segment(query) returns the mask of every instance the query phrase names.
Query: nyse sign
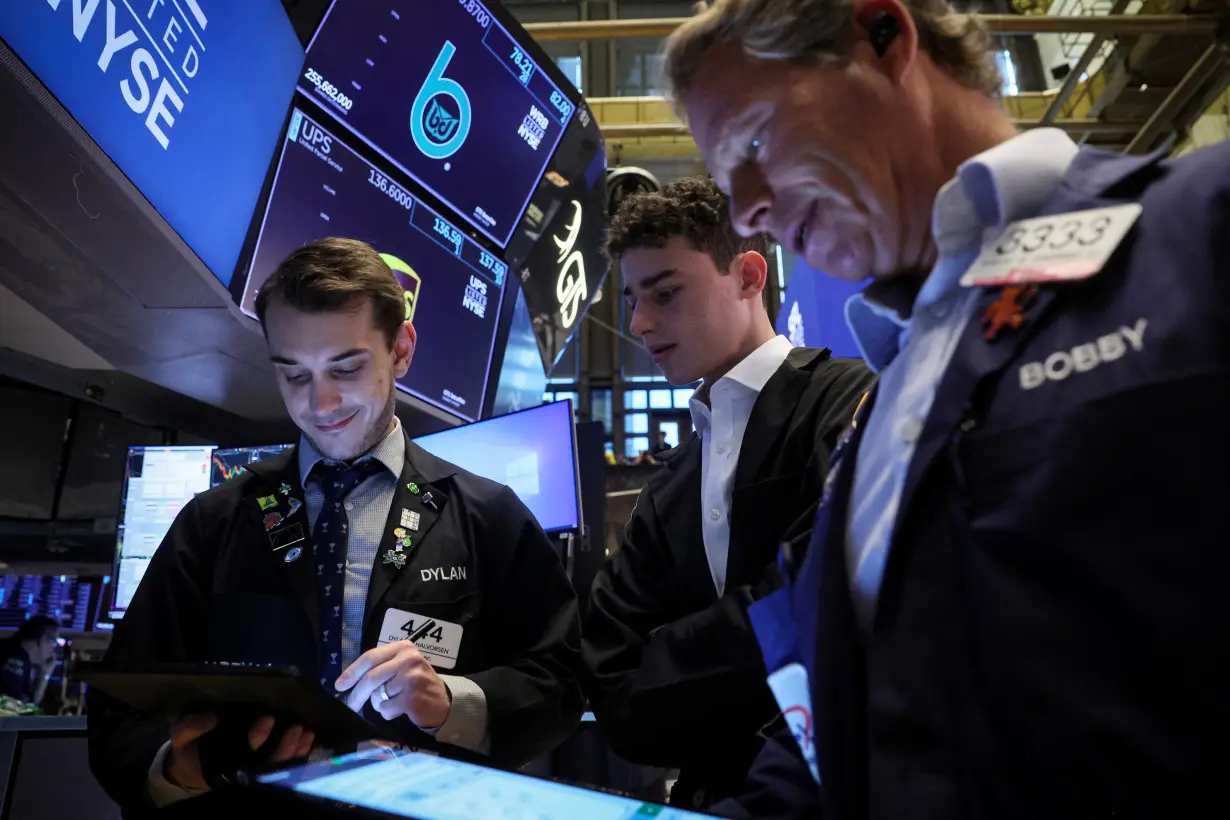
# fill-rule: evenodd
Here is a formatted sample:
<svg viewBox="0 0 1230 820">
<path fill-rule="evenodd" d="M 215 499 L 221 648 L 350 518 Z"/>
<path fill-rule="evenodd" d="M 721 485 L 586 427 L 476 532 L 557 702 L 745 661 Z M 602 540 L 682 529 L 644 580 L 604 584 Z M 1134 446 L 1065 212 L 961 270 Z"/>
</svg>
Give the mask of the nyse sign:
<svg viewBox="0 0 1230 820">
<path fill-rule="evenodd" d="M 280 0 L 0 0 L 0 39 L 171 226 L 224 285 L 230 282 L 273 152 L 285 122 L 293 90 L 304 60 L 303 50 Z M 59 111 L 40 94 L 36 102 L 55 114 Z"/>
<path fill-rule="evenodd" d="M 170 147 L 169 133 L 184 108 L 190 85 L 199 72 L 206 47 L 204 41 L 208 19 L 197 0 L 183 0 L 184 12 L 176 0 L 169 7 L 164 0 L 122 0 L 119 8 L 113 0 L 96 0 L 46 0 L 52 12 L 57 12 L 64 6 L 65 29 L 82 44 L 92 27 L 104 28 L 105 32 L 96 66 L 104 74 L 119 73 L 118 90 L 133 113 L 144 118 L 144 126 L 164 151 Z M 138 2 L 144 13 L 137 13 L 130 2 Z"/>
<path fill-rule="evenodd" d="M 559 306 L 562 327 L 566 329 L 571 328 L 577 319 L 580 308 L 587 296 L 585 262 L 581 250 L 576 247 L 582 226 L 583 212 L 580 202 L 573 200 L 571 204 L 574 210 L 572 222 L 564 227 L 565 235 L 561 237 L 552 237 L 559 251 L 557 261 L 560 265 L 556 286 L 556 296 Z"/>
</svg>

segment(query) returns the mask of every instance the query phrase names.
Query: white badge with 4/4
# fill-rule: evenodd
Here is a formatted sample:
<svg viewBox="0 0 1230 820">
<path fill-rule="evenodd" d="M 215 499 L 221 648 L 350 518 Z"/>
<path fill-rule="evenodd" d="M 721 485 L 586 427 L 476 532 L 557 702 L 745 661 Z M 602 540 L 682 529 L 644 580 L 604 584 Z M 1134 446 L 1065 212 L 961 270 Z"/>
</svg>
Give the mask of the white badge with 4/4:
<svg viewBox="0 0 1230 820">
<path fill-rule="evenodd" d="M 1138 203 L 1121 205 L 1022 220 L 1011 224 L 985 242 L 979 255 L 962 277 L 961 284 L 967 287 L 990 286 L 1080 280 L 1094 275 L 1100 270 L 1137 220 L 1143 208 Z"/>
<path fill-rule="evenodd" d="M 777 670 L 768 676 L 767 682 L 782 712 L 783 717 L 817 783 L 821 782 L 815 745 L 815 731 L 808 674 L 806 669 L 801 663 L 792 663 Z"/>
<path fill-rule="evenodd" d="M 453 669 L 456 665 L 464 628 L 460 625 L 402 610 L 389 608 L 385 613 L 377 645 L 381 646 L 403 640 L 411 640 L 432 666 L 441 669 Z"/>
</svg>

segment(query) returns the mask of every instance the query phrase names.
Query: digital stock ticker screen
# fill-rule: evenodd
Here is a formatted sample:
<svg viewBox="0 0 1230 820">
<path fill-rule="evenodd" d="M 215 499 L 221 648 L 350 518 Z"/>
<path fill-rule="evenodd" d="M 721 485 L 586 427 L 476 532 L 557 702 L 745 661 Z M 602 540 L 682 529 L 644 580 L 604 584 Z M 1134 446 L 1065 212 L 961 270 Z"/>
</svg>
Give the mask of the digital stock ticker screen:
<svg viewBox="0 0 1230 820">
<path fill-rule="evenodd" d="M 498 245 L 506 247 L 575 110 L 574 102 L 484 5 L 474 0 L 442 0 L 431 4 L 429 13 L 415 0 L 334 0 L 309 47 L 300 87 L 351 131 Z"/>
<path fill-rule="evenodd" d="M 407 319 L 413 321 L 419 340 L 410 369 L 398 385 L 422 399 L 471 422 L 481 414 L 508 266 L 410 193 L 298 107 L 292 115 L 256 245 L 242 304 L 243 311 L 254 316 L 256 294 L 284 257 L 301 246 L 321 238 L 339 236 L 364 240 L 382 254 L 404 289 Z"/>
</svg>

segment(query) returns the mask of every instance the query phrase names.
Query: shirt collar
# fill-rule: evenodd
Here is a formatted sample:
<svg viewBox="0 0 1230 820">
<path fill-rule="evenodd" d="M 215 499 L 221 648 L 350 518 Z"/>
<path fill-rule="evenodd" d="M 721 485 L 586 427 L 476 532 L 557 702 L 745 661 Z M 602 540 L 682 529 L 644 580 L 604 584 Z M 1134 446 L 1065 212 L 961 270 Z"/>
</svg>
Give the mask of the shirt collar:
<svg viewBox="0 0 1230 820">
<path fill-rule="evenodd" d="M 752 395 L 758 395 L 792 350 L 794 346 L 783 336 L 777 335 L 754 350 L 712 385 L 704 384 L 694 392 L 689 401 L 689 408 L 694 427 L 698 433 L 709 425 L 711 416 L 709 398 L 713 388 L 725 384 L 739 385 Z"/>
<path fill-rule="evenodd" d="M 965 266 L 945 265 L 945 259 L 975 252 L 985 230 L 1035 215 L 1064 177 L 1080 149 L 1065 132 L 1050 127 L 1029 130 L 962 163 L 955 176 L 940 189 L 932 209 L 932 233 L 941 258 L 925 282 L 891 281 L 876 282 L 846 301 L 846 320 L 869 367 L 878 373 L 894 359 L 902 344 L 901 338 L 909 328 L 913 304 L 936 302 L 956 289 Z"/>
<path fill-rule="evenodd" d="M 405 447 L 400 422 L 395 415 L 393 429 L 374 447 L 359 459 L 374 459 L 380 462 L 396 477 L 400 477 L 405 463 Z M 308 437 L 301 435 L 298 451 L 298 461 L 300 480 L 305 486 L 312 470 L 319 461 L 327 460 L 316 449 Z"/>
</svg>

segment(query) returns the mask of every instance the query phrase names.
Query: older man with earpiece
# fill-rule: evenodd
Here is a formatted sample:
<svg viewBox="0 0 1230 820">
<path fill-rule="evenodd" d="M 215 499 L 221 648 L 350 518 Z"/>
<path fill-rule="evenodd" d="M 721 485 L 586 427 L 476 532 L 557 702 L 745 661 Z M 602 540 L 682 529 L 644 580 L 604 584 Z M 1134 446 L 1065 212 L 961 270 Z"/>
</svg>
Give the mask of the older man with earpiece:
<svg viewBox="0 0 1230 820">
<path fill-rule="evenodd" d="M 780 589 L 749 609 L 779 707 L 791 729 L 763 751 L 742 797 L 716 808 L 733 817 L 910 820 L 1195 817 L 1222 794 L 1230 717 L 1230 549 L 1230 472 L 1230 143 L 1181 157 L 1123 156 L 1081 147 L 1055 128 L 1019 133 L 996 101 L 999 85 L 982 24 L 941 0 L 716 0 L 670 37 L 666 56 L 668 83 L 741 233 L 767 232 L 820 271 L 869 285 L 846 305 L 848 322 L 879 381 L 836 452 L 808 544 L 782 550 Z"/>
</svg>

